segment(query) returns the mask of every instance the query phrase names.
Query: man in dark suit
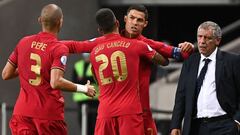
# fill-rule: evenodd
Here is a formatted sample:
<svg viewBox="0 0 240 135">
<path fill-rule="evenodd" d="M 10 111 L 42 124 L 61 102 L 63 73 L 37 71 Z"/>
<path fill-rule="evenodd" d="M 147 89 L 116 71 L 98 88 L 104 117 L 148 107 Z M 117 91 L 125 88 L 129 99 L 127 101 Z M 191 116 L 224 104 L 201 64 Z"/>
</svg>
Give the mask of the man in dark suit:
<svg viewBox="0 0 240 135">
<path fill-rule="evenodd" d="M 239 56 L 221 51 L 218 47 L 220 43 L 222 34 L 221 29 L 216 23 L 209 21 L 203 23 L 198 27 L 197 34 L 198 47 L 199 53 L 192 54 L 189 59 L 184 62 L 178 84 L 175 100 L 175 104 L 172 117 L 171 126 L 171 135 L 237 135 L 239 126 L 240 117 L 239 113 L 240 87 L 240 67 L 239 65 L 240 61 Z M 181 132 L 181 126 L 184 118 L 183 129 Z"/>
</svg>

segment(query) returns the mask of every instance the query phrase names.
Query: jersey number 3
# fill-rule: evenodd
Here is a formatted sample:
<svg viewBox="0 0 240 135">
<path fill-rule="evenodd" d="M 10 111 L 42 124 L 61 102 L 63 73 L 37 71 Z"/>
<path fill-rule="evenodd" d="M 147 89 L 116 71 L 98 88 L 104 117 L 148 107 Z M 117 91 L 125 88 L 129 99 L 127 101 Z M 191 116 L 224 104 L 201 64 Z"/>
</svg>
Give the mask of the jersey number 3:
<svg viewBox="0 0 240 135">
<path fill-rule="evenodd" d="M 32 53 L 31 52 L 30 59 L 36 61 L 36 64 L 35 65 L 31 65 L 31 71 L 35 73 L 36 77 L 35 79 L 29 79 L 29 83 L 32 85 L 37 86 L 41 83 L 40 71 L 41 65 L 41 58 L 38 54 Z"/>
<path fill-rule="evenodd" d="M 127 66 L 125 54 L 121 51 L 117 51 L 113 52 L 110 58 L 110 64 L 108 58 L 105 54 L 101 54 L 95 57 L 96 61 L 98 62 L 102 61 L 102 62 L 99 67 L 99 74 L 100 80 L 102 85 L 105 85 L 113 82 L 113 78 L 112 77 L 104 76 L 103 71 L 109 66 L 111 66 L 113 74 L 115 80 L 120 81 L 124 81 L 127 77 L 128 75 Z M 121 72 L 120 74 L 119 67 L 121 68 Z M 117 65 L 120 64 L 119 66 Z M 119 63 L 118 61 L 119 59 Z"/>
</svg>

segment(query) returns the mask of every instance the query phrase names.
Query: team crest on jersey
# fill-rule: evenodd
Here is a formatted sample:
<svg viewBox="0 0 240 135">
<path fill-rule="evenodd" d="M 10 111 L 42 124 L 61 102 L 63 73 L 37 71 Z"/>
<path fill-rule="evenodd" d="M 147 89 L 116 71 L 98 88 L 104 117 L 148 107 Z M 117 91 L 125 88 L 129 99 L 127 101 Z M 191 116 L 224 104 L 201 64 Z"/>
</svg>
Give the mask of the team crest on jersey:
<svg viewBox="0 0 240 135">
<path fill-rule="evenodd" d="M 152 51 L 153 50 L 148 44 L 147 46 L 149 51 Z"/>
<path fill-rule="evenodd" d="M 64 65 L 66 65 L 67 61 L 67 56 L 62 56 L 61 59 L 61 63 Z"/>
<path fill-rule="evenodd" d="M 92 41 L 91 42 L 96 40 L 96 38 L 93 38 L 88 41 Z"/>
</svg>

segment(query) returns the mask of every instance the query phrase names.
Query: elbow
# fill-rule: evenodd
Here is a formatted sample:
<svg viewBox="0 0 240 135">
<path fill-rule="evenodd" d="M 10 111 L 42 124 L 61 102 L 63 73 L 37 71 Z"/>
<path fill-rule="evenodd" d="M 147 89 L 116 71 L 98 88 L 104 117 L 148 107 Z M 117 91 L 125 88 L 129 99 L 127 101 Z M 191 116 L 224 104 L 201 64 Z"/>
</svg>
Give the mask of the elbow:
<svg viewBox="0 0 240 135">
<path fill-rule="evenodd" d="M 2 79 L 4 80 L 8 80 L 14 78 L 18 76 L 18 69 L 12 65 L 8 62 L 7 63 L 3 69 L 2 72 Z"/>
<path fill-rule="evenodd" d="M 3 70 L 2 73 L 2 79 L 4 80 L 8 80 L 9 78 L 7 74 L 8 73 Z"/>
<path fill-rule="evenodd" d="M 56 79 L 58 80 L 51 80 L 50 84 L 53 89 L 60 89 L 61 87 L 60 83 L 61 85 L 61 79 Z"/>
<path fill-rule="evenodd" d="M 164 58 L 160 58 L 160 60 L 158 60 L 157 59 L 156 64 L 163 66 L 167 66 L 169 64 L 169 60 L 168 59 L 163 57 Z"/>
<path fill-rule="evenodd" d="M 155 53 L 154 58 L 153 56 L 153 61 L 154 63 L 159 65 L 166 66 L 170 63 L 169 62 L 168 58 L 163 57 L 163 56 L 158 53 Z"/>
<path fill-rule="evenodd" d="M 161 64 L 162 66 L 166 66 L 169 65 L 169 60 L 168 59 L 164 59 L 166 60 L 162 63 Z"/>
</svg>

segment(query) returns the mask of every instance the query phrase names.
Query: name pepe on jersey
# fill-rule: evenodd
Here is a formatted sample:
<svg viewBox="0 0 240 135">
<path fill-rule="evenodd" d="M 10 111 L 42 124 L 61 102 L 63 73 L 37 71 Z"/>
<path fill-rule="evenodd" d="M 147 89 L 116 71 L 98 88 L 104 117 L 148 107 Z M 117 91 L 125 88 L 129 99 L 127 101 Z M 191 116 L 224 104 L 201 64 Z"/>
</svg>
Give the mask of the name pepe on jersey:
<svg viewBox="0 0 240 135">
<path fill-rule="evenodd" d="M 31 45 L 31 49 L 32 48 L 37 50 L 46 51 L 46 49 L 48 45 L 44 43 L 40 42 L 33 41 Z M 66 65 L 67 61 L 67 56 L 63 56 L 65 55 L 61 56 L 60 60 L 62 65 Z"/>
<path fill-rule="evenodd" d="M 38 50 L 45 51 L 47 47 L 47 44 L 39 42 L 33 41 L 31 45 L 31 48 L 37 49 Z"/>
</svg>

